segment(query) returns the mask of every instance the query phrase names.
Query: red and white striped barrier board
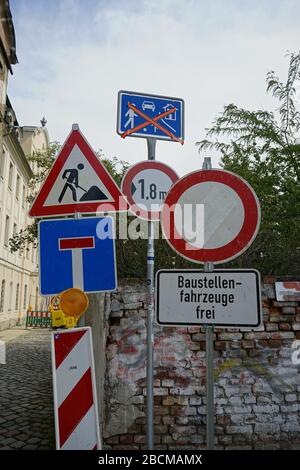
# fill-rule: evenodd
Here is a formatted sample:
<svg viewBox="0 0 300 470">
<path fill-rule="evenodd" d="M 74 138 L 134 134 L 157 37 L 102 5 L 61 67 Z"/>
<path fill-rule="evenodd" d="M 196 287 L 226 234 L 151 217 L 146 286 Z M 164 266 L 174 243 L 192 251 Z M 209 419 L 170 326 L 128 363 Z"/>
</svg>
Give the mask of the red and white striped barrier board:
<svg viewBox="0 0 300 470">
<path fill-rule="evenodd" d="M 55 416 L 56 440 L 56 448 L 62 450 L 92 450 L 101 449 L 96 391 L 91 331 L 90 327 L 65 330 L 58 330 L 52 333 L 52 359 L 53 381 Z"/>
</svg>

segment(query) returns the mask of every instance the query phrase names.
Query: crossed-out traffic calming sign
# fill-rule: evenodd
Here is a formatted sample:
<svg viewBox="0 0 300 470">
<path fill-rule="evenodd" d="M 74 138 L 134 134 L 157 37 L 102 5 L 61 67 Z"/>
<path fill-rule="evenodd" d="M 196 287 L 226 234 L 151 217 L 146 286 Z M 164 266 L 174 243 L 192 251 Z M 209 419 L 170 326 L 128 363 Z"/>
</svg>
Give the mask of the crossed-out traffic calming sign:
<svg viewBox="0 0 300 470">
<path fill-rule="evenodd" d="M 117 131 L 123 139 L 128 136 L 139 137 L 151 137 L 157 139 L 169 140 L 178 142 L 184 144 L 184 102 L 182 99 L 124 91 L 120 91 L 118 95 L 118 110 Z"/>
</svg>

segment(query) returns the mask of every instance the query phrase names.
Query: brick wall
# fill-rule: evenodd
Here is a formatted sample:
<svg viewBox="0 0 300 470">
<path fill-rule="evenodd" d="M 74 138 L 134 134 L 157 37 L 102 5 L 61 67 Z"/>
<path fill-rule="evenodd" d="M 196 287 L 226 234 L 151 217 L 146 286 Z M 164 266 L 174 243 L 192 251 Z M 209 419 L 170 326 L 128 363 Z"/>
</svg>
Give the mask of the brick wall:
<svg viewBox="0 0 300 470">
<path fill-rule="evenodd" d="M 255 329 L 215 329 L 215 394 L 216 446 L 221 449 L 259 449 L 300 448 L 300 366 L 292 363 L 295 341 L 300 339 L 300 305 L 295 302 L 279 302 L 275 301 L 274 279 L 268 278 L 262 286 L 262 296 L 264 325 Z M 124 281 L 117 292 L 110 296 L 109 333 L 107 339 L 106 352 L 104 436 L 104 447 L 116 449 L 145 449 L 146 397 L 145 365 L 146 361 L 146 287 L 144 283 Z M 172 328 L 155 325 L 154 429 L 155 435 L 155 449 L 196 449 L 205 447 L 205 334 L 203 329 L 197 327 L 187 328 Z"/>
</svg>

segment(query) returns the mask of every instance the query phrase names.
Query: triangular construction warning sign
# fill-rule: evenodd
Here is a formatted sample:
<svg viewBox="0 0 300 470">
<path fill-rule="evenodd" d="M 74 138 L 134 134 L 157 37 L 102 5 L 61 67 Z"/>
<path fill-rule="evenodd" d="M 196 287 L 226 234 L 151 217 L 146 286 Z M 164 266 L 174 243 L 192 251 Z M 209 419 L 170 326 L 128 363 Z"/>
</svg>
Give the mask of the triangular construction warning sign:
<svg viewBox="0 0 300 470">
<path fill-rule="evenodd" d="M 29 212 L 30 217 L 49 217 L 57 215 L 71 215 L 75 213 L 88 214 L 86 213 L 109 212 L 126 211 L 128 207 L 126 200 L 118 187 L 106 169 L 97 157 L 79 130 L 78 125 L 73 125 L 72 130 L 54 163 L 33 204 Z"/>
</svg>

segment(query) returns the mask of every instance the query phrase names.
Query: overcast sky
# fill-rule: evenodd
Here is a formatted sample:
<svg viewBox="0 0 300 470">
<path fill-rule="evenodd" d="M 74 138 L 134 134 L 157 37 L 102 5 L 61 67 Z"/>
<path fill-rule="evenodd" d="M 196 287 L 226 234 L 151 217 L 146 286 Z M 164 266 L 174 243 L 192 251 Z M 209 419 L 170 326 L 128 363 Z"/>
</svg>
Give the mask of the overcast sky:
<svg viewBox="0 0 300 470">
<path fill-rule="evenodd" d="M 181 175 L 201 167 L 203 158 L 198 155 L 194 143 L 205 136 L 205 129 L 226 104 L 232 103 L 252 109 L 273 107 L 273 100 L 265 95 L 265 75 L 272 68 L 285 79 L 288 61 L 285 55 L 287 50 L 297 51 L 300 45 L 300 0 L 125 0 L 10 0 L 15 28 L 19 63 L 14 68 L 14 75 L 9 77 L 9 95 L 16 112 L 20 125 L 40 125 L 40 119 L 45 115 L 51 140 L 64 141 L 71 128 L 73 122 L 77 122 L 94 149 L 103 149 L 106 156 L 119 158 L 133 163 L 147 158 L 146 142 L 142 139 L 132 138 L 123 139 L 116 134 L 117 94 L 120 89 L 179 97 L 184 99 L 186 107 L 185 145 L 161 141 L 157 145 L 157 159 L 169 164 Z M 214 167 L 218 160 L 214 156 Z"/>
</svg>

